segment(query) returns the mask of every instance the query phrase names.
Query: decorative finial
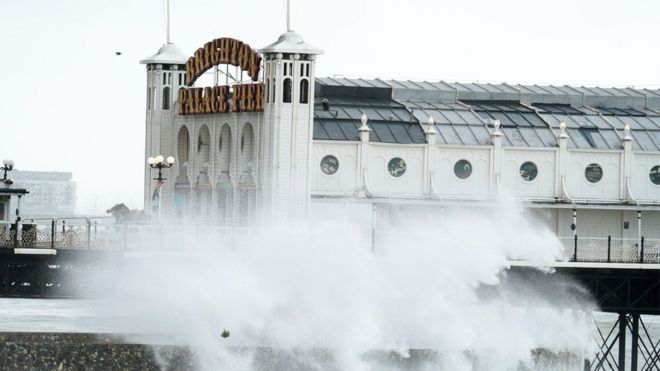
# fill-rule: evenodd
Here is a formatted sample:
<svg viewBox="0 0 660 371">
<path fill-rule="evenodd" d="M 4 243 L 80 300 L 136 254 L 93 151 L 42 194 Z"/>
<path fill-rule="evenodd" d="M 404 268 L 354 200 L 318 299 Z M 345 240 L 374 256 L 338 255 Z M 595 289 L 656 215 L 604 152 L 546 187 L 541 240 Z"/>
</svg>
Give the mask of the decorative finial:
<svg viewBox="0 0 660 371">
<path fill-rule="evenodd" d="M 631 131 L 629 124 L 625 124 L 624 127 L 624 136 L 623 141 L 632 141 L 632 137 L 630 134 L 630 129 Z"/>
<path fill-rule="evenodd" d="M 568 137 L 567 133 L 566 132 L 566 123 L 563 121 L 561 121 L 559 125 L 560 131 L 559 138 L 564 139 Z"/>
<path fill-rule="evenodd" d="M 427 133 L 430 134 L 436 134 L 435 127 L 434 128 L 435 124 L 433 117 L 429 116 L 427 122 Z"/>
<path fill-rule="evenodd" d="M 501 137 L 502 135 L 500 128 L 501 124 L 499 120 L 494 120 L 493 119 L 492 124 L 495 129 L 493 133 L 491 135 L 495 137 Z"/>
<path fill-rule="evenodd" d="M 363 113 L 360 120 L 362 125 L 361 126 L 359 129 L 359 131 L 368 130 L 370 130 L 367 125 L 368 121 L 368 119 L 367 115 Z"/>
</svg>

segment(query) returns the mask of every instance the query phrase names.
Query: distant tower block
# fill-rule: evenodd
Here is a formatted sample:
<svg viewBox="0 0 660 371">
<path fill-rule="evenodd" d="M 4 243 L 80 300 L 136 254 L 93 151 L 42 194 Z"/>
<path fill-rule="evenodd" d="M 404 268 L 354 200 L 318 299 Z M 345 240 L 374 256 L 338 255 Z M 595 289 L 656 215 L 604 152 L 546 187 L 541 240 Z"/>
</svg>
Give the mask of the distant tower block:
<svg viewBox="0 0 660 371">
<path fill-rule="evenodd" d="M 306 216 L 311 193 L 310 186 L 310 151 L 312 142 L 314 95 L 315 58 L 324 52 L 305 42 L 299 34 L 293 31 L 288 31 L 280 36 L 276 42 L 259 50 L 264 56 L 264 83 L 266 87 L 264 122 L 260 135 L 262 139 L 259 144 L 261 157 L 259 175 L 259 181 L 262 186 L 259 196 L 264 212 L 269 216 L 298 219 Z"/>
<path fill-rule="evenodd" d="M 155 54 L 139 62 L 146 65 L 147 69 L 146 114 L 146 134 L 145 159 L 151 156 L 160 155 L 168 156 L 173 154 L 170 149 L 175 148 L 176 134 L 174 129 L 176 110 L 175 104 L 179 87 L 184 86 L 185 64 L 187 59 L 173 43 L 166 43 Z M 144 204 L 147 208 L 150 203 L 150 198 L 156 184 L 151 179 L 150 169 L 144 160 L 145 176 Z M 163 208 L 170 208 L 167 203 L 172 198 L 171 189 L 173 189 L 174 179 L 166 183 L 161 195 L 164 201 Z"/>
</svg>

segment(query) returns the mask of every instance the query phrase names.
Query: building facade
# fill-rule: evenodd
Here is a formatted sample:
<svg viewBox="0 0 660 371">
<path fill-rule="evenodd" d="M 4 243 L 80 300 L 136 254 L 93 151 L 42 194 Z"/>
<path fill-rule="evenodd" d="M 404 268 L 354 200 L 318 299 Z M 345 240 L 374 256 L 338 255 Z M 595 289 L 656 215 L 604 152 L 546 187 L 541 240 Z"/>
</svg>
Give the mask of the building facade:
<svg viewBox="0 0 660 371">
<path fill-rule="evenodd" d="M 60 217 L 73 216 L 75 212 L 77 196 L 76 195 L 76 185 L 72 173 L 68 172 L 32 171 L 13 170 L 10 174 L 17 188 L 21 188 L 29 190 L 29 195 L 24 196 L 21 205 L 21 212 L 24 216 L 37 218 L 40 217 L 51 217 L 55 216 Z"/>
<path fill-rule="evenodd" d="M 233 102 L 246 99 L 243 87 L 245 70 L 238 59 L 232 62 L 231 46 L 215 39 L 187 58 L 172 44 L 164 45 L 157 54 L 142 61 L 147 67 L 146 156 L 173 155 L 178 160 L 161 192 L 163 209 L 168 215 L 224 223 L 249 223 L 262 217 L 303 218 L 311 214 L 330 217 L 329 208 L 348 207 L 356 213 L 376 218 L 373 210 L 414 205 L 434 208 L 487 207 L 505 195 L 515 198 L 524 206 L 534 209 L 559 236 L 609 237 L 634 241 L 660 239 L 660 91 L 647 89 L 457 83 L 368 79 L 315 78 L 315 62 L 321 51 L 305 42 L 296 32 L 286 32 L 273 44 L 259 50 L 257 75 L 249 82 L 263 87 L 250 90 L 260 95 L 262 106 Z M 190 84 L 192 72 L 212 75 L 218 93 Z M 145 205 L 150 205 L 156 184 L 149 168 L 145 166 Z M 232 77 L 234 86 L 223 88 L 218 81 Z M 223 52 L 228 54 L 223 66 Z"/>
</svg>

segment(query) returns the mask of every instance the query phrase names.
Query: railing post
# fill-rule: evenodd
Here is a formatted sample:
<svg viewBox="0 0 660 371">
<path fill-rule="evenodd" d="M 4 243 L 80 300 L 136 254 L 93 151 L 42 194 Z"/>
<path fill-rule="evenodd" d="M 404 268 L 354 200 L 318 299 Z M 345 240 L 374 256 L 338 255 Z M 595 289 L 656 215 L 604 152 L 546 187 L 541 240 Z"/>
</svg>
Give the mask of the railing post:
<svg viewBox="0 0 660 371">
<path fill-rule="evenodd" d="M 578 240 L 578 236 L 576 233 L 574 236 L 574 250 L 573 261 L 576 262 L 577 262 L 577 250 Z"/>
<path fill-rule="evenodd" d="M 87 242 L 87 247 L 88 249 L 91 248 L 91 221 L 88 219 L 86 219 L 86 224 Z"/>
<path fill-rule="evenodd" d="M 640 263 L 644 263 L 644 236 L 642 236 L 641 239 L 640 260 Z"/>
<path fill-rule="evenodd" d="M 610 263 L 611 261 L 611 235 L 608 235 L 608 243 L 607 258 L 607 262 Z"/>
<path fill-rule="evenodd" d="M 63 223 L 62 226 L 62 234 L 64 235 L 66 231 L 65 232 L 65 227 L 66 221 L 64 220 L 61 222 Z"/>
<path fill-rule="evenodd" d="M 56 226 L 56 221 L 57 220 L 53 219 L 51 221 L 51 249 L 55 249 L 55 244 Z"/>
</svg>

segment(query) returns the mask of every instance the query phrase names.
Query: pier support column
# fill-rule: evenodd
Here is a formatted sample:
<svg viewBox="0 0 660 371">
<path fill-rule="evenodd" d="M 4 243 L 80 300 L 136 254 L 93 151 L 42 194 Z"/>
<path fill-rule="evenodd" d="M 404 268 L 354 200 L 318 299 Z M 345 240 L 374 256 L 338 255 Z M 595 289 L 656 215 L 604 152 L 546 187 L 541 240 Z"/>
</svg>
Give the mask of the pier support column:
<svg viewBox="0 0 660 371">
<path fill-rule="evenodd" d="M 632 314 L 632 333 L 631 356 L 631 371 L 638 371 L 638 358 L 639 336 L 639 326 L 640 314 Z"/>
<path fill-rule="evenodd" d="M 619 336 L 618 367 L 618 371 L 625 371 L 625 364 L 626 342 L 626 331 L 627 317 L 625 313 L 619 313 Z"/>
</svg>

